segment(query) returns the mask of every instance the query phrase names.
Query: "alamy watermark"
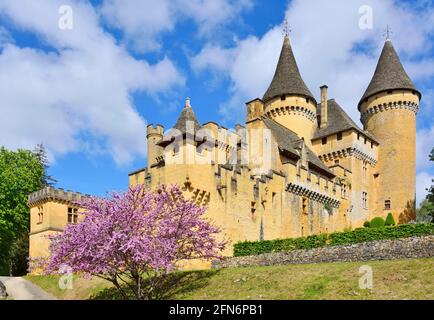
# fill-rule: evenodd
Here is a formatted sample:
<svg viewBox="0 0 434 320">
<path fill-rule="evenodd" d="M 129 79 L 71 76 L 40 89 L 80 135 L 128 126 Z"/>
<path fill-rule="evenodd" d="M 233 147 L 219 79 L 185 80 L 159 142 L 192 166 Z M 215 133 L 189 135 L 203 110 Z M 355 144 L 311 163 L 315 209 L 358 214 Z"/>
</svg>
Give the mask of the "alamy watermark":
<svg viewBox="0 0 434 320">
<path fill-rule="evenodd" d="M 74 15 L 73 8 L 69 5 L 62 5 L 61 7 L 60 5 L 58 12 L 60 16 L 59 20 L 58 21 L 58 26 L 60 30 L 72 30 L 74 27 Z"/>
</svg>

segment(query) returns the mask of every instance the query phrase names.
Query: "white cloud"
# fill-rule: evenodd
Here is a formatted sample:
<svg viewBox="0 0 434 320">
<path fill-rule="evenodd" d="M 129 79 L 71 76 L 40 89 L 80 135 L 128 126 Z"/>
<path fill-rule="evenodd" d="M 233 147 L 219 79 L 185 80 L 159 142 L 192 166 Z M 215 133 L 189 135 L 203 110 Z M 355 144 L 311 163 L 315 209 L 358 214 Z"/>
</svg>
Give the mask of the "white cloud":
<svg viewBox="0 0 434 320">
<path fill-rule="evenodd" d="M 433 166 L 433 162 L 429 161 L 429 156 L 431 151 L 434 147 L 434 124 L 431 128 L 427 129 L 419 130 L 417 133 L 417 144 L 416 148 L 417 160 L 417 166 L 418 170 L 425 170 Z"/>
<path fill-rule="evenodd" d="M 143 60 L 136 60 L 123 48 L 115 44 L 115 40 L 100 27 L 97 14 L 92 6 L 86 2 L 58 0 L 44 1 L 14 1 L 0 0 L 0 14 L 6 15 L 17 26 L 42 38 L 53 51 L 47 52 L 31 48 L 22 48 L 12 44 L 6 45 L 0 54 L 0 111 L 0 144 L 10 148 L 31 148 L 41 141 L 54 156 L 72 151 L 83 150 L 110 153 L 118 164 L 130 162 L 135 155 L 145 156 L 144 136 L 146 122 L 136 111 L 132 103 L 131 92 L 142 91 L 154 95 L 184 83 L 184 77 L 180 75 L 173 63 L 166 58 L 152 65 Z M 74 30 L 62 30 L 58 29 L 59 7 L 65 3 L 71 5 L 74 11 Z"/>
<path fill-rule="evenodd" d="M 198 27 L 198 36 L 212 36 L 214 30 L 221 28 L 237 17 L 241 11 L 251 8 L 252 4 L 251 0 L 240 0 L 236 1 L 222 0 L 161 0 L 157 1 L 151 0 L 105 0 L 101 8 L 101 14 L 108 23 L 110 25 L 123 31 L 127 41 L 133 45 L 134 49 L 141 51 L 156 50 L 160 48 L 158 41 L 159 36 L 163 33 L 172 30 L 178 22 L 186 19 L 194 21 Z"/>
<path fill-rule="evenodd" d="M 428 193 L 427 189 L 431 187 L 433 185 L 434 175 L 432 175 L 426 172 L 420 172 L 417 176 L 416 178 L 417 182 L 416 189 L 416 203 L 418 207 L 422 201 L 424 201 Z"/>
<path fill-rule="evenodd" d="M 152 50 L 159 49 L 160 45 L 156 39 L 157 35 L 163 32 L 172 30 L 174 26 L 174 19 L 170 1 L 164 0 L 160 1 L 148 0 L 105 0 L 101 8 L 101 14 L 111 26 L 122 29 L 129 39 L 138 50 Z"/>
<path fill-rule="evenodd" d="M 290 38 L 302 76 L 314 95 L 319 98 L 319 85 L 328 84 L 331 97 L 334 97 L 354 120 L 359 121 L 357 105 L 373 74 L 384 40 L 381 35 L 389 23 L 394 31 L 393 43 L 402 57 L 407 70 L 413 79 L 433 77 L 432 61 L 415 61 L 410 59 L 427 51 L 432 47 L 428 36 L 434 25 L 426 23 L 421 27 L 420 20 L 432 19 L 434 11 L 432 7 L 416 12 L 409 7 L 401 7 L 391 0 L 378 1 L 354 0 L 339 0 L 331 1 L 325 0 L 307 1 L 295 0 L 290 3 L 286 16 L 293 30 Z M 236 43 L 236 48 L 217 48 L 213 51 L 205 49 L 192 59 L 193 68 L 200 69 L 206 66 L 220 69 L 225 66 L 232 83 L 230 90 L 231 98 L 220 107 L 225 121 L 241 121 L 245 113 L 244 102 L 263 94 L 271 81 L 282 43 L 282 26 L 276 26 L 260 37 L 249 37 Z M 359 8 L 363 5 L 370 5 L 373 9 L 374 17 L 373 30 L 360 30 L 359 25 Z M 233 62 L 225 65 L 219 62 L 227 59 L 228 53 L 236 52 Z M 428 62 L 429 68 L 423 68 L 424 62 Z M 354 50 L 356 45 L 363 50 Z"/>
</svg>

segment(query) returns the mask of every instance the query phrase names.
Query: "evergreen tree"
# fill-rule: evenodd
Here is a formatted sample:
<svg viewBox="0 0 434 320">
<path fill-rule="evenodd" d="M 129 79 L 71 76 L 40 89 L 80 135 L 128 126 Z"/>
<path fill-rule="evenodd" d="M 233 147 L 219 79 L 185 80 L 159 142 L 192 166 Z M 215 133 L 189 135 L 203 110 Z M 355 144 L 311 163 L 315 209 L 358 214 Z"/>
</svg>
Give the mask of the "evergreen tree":
<svg viewBox="0 0 434 320">
<path fill-rule="evenodd" d="M 428 197 L 427 197 L 430 202 L 434 204 L 434 184 L 429 190 L 429 192 Z M 430 160 L 433 161 L 434 161 L 434 148 L 433 148 L 430 155 Z M 434 180 L 433 181 L 434 183 Z"/>
<path fill-rule="evenodd" d="M 58 182 L 53 177 L 48 174 L 49 164 L 48 156 L 47 155 L 46 150 L 43 144 L 38 144 L 34 150 L 33 152 L 43 167 L 44 169 L 44 173 L 41 179 L 41 185 L 44 186 L 53 186 Z"/>
</svg>

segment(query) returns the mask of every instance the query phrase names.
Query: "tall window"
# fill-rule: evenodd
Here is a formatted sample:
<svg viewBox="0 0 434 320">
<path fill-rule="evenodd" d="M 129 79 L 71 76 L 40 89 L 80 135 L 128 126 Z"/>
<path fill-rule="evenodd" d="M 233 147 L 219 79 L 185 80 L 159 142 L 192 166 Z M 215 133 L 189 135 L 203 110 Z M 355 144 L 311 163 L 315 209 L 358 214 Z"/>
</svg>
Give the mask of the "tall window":
<svg viewBox="0 0 434 320">
<path fill-rule="evenodd" d="M 391 208 L 391 200 L 385 200 L 385 202 L 384 209 L 386 210 L 390 210 Z"/>
<path fill-rule="evenodd" d="M 322 139 L 322 145 L 328 144 L 327 143 L 327 137 L 323 138 Z"/>
<path fill-rule="evenodd" d="M 76 224 L 78 221 L 78 209 L 69 207 L 68 210 L 68 223 L 71 224 Z"/>
<path fill-rule="evenodd" d="M 364 209 L 368 209 L 368 205 L 367 204 L 368 200 L 367 198 L 367 194 L 366 192 L 362 192 L 362 206 Z"/>
<path fill-rule="evenodd" d="M 343 198 L 347 198 L 347 186 L 346 184 L 342 184 L 341 189 L 341 197 Z"/>
<path fill-rule="evenodd" d="M 342 140 L 342 133 L 338 133 L 337 136 L 337 140 Z"/>
<path fill-rule="evenodd" d="M 363 161 L 362 173 L 363 181 L 365 181 L 367 177 L 368 173 L 367 174 L 368 169 L 368 165 L 367 161 Z"/>
<path fill-rule="evenodd" d="M 307 198 L 303 198 L 302 201 L 302 210 L 303 214 L 307 215 L 308 213 L 308 200 Z"/>
<path fill-rule="evenodd" d="M 41 206 L 39 207 L 38 208 L 38 219 L 37 223 L 40 224 L 44 223 L 43 222 L 43 207 Z"/>
</svg>

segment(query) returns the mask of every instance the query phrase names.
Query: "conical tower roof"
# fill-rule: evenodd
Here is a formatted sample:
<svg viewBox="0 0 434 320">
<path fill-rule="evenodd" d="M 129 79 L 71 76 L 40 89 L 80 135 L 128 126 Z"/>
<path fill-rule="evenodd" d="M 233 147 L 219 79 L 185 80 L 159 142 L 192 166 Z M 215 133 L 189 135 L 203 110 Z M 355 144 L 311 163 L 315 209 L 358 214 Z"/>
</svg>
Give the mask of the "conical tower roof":
<svg viewBox="0 0 434 320">
<path fill-rule="evenodd" d="M 397 53 L 390 39 L 387 39 L 385 43 L 373 77 L 365 93 L 359 103 L 359 109 L 362 102 L 366 99 L 376 94 L 386 91 L 401 89 L 406 89 L 415 91 L 421 98 L 421 94 L 417 89 L 412 81 L 404 69 Z"/>
<path fill-rule="evenodd" d="M 278 96 L 287 95 L 297 95 L 309 98 L 316 102 L 315 98 L 307 87 L 300 74 L 290 43 L 289 38 L 285 36 L 279 60 L 273 79 L 263 98 L 264 102 Z"/>
<path fill-rule="evenodd" d="M 197 132 L 200 128 L 201 130 L 201 126 L 195 115 L 193 110 L 190 104 L 190 98 L 187 98 L 186 101 L 185 105 L 176 123 L 173 128 L 180 130 L 184 135 L 186 132 L 186 127 L 188 122 L 192 122 L 194 127 L 195 132 Z"/>
</svg>

